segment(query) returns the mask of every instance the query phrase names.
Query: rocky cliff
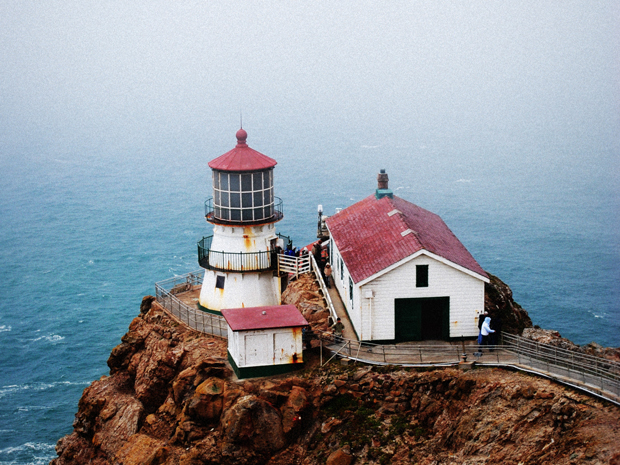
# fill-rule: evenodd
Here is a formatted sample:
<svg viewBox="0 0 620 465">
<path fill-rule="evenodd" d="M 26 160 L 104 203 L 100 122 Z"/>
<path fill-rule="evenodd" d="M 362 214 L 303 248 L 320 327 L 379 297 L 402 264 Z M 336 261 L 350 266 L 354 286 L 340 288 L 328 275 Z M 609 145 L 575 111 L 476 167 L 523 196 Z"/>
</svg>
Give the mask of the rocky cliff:
<svg viewBox="0 0 620 465">
<path fill-rule="evenodd" d="M 490 282 L 485 284 L 485 313 L 491 316 L 495 322 L 501 321 L 501 330 L 512 334 L 521 335 L 524 329 L 532 326 L 532 322 L 527 312 L 513 299 L 512 290 L 502 281 L 497 277 L 487 272 Z"/>
<path fill-rule="evenodd" d="M 78 406 L 73 433 L 59 440 L 54 464 L 272 464 L 434 464 L 465 463 L 476 464 L 605 463 L 620 464 L 620 409 L 541 379 L 499 369 L 478 369 L 467 372 L 452 369 L 419 371 L 392 367 L 344 366 L 334 363 L 319 368 L 316 352 L 306 352 L 306 368 L 295 375 L 244 381 L 237 380 L 226 363 L 226 341 L 190 331 L 168 316 L 152 298 L 147 296 L 120 345 L 114 348 L 109 359 L 110 374 L 92 383 L 84 392 Z M 288 299 L 298 299 L 302 312 L 319 328 L 327 322 L 316 288 L 302 280 L 288 290 Z"/>
</svg>

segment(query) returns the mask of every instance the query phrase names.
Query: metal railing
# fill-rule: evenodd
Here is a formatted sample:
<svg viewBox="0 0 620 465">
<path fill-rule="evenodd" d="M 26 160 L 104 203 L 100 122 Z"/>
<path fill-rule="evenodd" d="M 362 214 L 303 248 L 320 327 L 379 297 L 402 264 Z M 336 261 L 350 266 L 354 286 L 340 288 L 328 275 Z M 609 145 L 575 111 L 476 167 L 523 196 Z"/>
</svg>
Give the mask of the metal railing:
<svg viewBox="0 0 620 465">
<path fill-rule="evenodd" d="M 378 365 L 429 366 L 456 365 L 463 361 L 474 361 L 479 365 L 513 367 L 551 378 L 597 395 L 620 405 L 620 363 L 598 357 L 583 354 L 530 340 L 522 337 L 508 334 L 503 334 L 503 344 L 494 346 L 481 346 L 470 342 L 434 344 L 399 344 L 395 345 L 364 342 L 334 336 L 329 333 L 319 333 L 320 345 L 328 349 L 333 354 L 327 362 L 337 356 L 346 357 L 355 361 Z M 321 365 L 324 364 L 321 356 Z"/>
<path fill-rule="evenodd" d="M 278 271 L 280 272 L 294 274 L 296 279 L 301 274 L 307 273 L 311 271 L 310 255 L 308 254 L 297 257 L 298 256 L 290 256 L 282 254 L 278 254 Z"/>
<path fill-rule="evenodd" d="M 293 242 L 290 237 L 291 236 L 287 236 L 280 233 L 276 233 L 277 237 L 283 241 L 283 245 L 282 249 L 285 250 L 288 248 L 292 248 Z"/>
<path fill-rule="evenodd" d="M 593 387 L 620 397 L 620 363 L 603 358 L 580 353 L 509 334 L 503 334 L 503 348 L 515 354 L 518 363 L 539 370 L 558 376 L 570 379 L 578 383 Z"/>
<path fill-rule="evenodd" d="M 327 287 L 325 283 L 320 269 L 313 255 L 309 254 L 311 265 L 316 279 L 319 284 L 320 289 L 323 295 L 331 317 L 333 322 L 335 322 L 337 318 L 337 315 Z"/>
<path fill-rule="evenodd" d="M 276 251 L 242 252 L 228 252 L 211 250 L 211 244 L 214 236 L 207 236 L 197 243 L 198 251 L 198 262 L 202 268 L 226 272 L 227 271 L 258 271 L 275 270 L 277 266 Z"/>
<path fill-rule="evenodd" d="M 176 297 L 176 294 L 193 290 L 195 286 L 201 286 L 204 272 L 203 270 L 198 270 L 181 276 L 177 276 L 157 283 L 155 285 L 157 302 L 177 319 L 189 327 L 200 332 L 224 338 L 228 337 L 228 326 L 223 316 L 211 314 L 189 306 Z"/>
<path fill-rule="evenodd" d="M 266 205 L 256 208 L 262 212 L 259 218 L 253 220 L 254 208 L 238 208 L 217 206 L 219 212 L 226 210 L 229 214 L 234 211 L 239 213 L 239 219 L 224 219 L 215 215 L 216 210 L 213 198 L 212 196 L 205 201 L 205 217 L 208 221 L 220 224 L 259 224 L 280 221 L 283 217 L 283 204 L 282 199 L 278 197 L 274 197 L 274 201 L 271 205 Z M 251 218 L 246 218 L 242 216 L 244 212 L 251 215 Z M 268 214 L 266 214 L 264 209 L 268 209 Z"/>
</svg>

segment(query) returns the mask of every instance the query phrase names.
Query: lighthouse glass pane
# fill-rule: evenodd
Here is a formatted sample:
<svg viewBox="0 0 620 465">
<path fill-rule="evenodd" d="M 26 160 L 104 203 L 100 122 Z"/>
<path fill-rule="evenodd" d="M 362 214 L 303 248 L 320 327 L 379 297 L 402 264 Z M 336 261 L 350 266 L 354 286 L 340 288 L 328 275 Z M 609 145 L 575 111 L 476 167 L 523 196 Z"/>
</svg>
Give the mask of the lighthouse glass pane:
<svg viewBox="0 0 620 465">
<path fill-rule="evenodd" d="M 220 191 L 216 190 L 214 192 L 214 203 L 217 207 L 217 205 L 221 205 L 221 198 Z"/>
<path fill-rule="evenodd" d="M 245 221 L 251 221 L 252 219 L 252 210 L 242 210 L 242 219 Z"/>
<path fill-rule="evenodd" d="M 252 193 L 250 192 L 244 192 L 240 195 L 242 195 L 242 204 L 243 208 L 251 208 L 252 206 Z"/>
<path fill-rule="evenodd" d="M 221 214 L 219 217 L 224 220 L 229 220 L 230 218 L 230 210 L 226 208 L 222 208 L 221 210 Z"/>
<path fill-rule="evenodd" d="M 252 180 L 252 175 L 250 174 L 245 174 L 241 175 L 242 188 L 241 190 L 245 192 L 251 191 L 252 189 L 252 184 L 251 186 Z"/>
<path fill-rule="evenodd" d="M 262 192 L 258 191 L 253 193 L 254 199 L 254 205 L 255 207 L 259 207 L 263 205 L 263 199 Z"/>
<path fill-rule="evenodd" d="M 263 213 L 263 209 L 261 208 L 255 208 L 254 211 L 254 218 L 255 220 L 259 220 L 264 218 Z"/>
<path fill-rule="evenodd" d="M 234 209 L 232 210 L 231 211 L 231 215 L 230 220 L 233 221 L 239 221 L 241 218 L 241 213 L 239 209 Z"/>
<path fill-rule="evenodd" d="M 239 175 L 235 174 L 231 174 L 230 177 L 230 191 L 234 191 L 238 192 L 240 189 L 239 190 L 240 184 Z"/>
<path fill-rule="evenodd" d="M 229 205 L 229 196 L 228 192 L 221 192 L 221 206 L 226 207 L 230 206 Z"/>
<path fill-rule="evenodd" d="M 220 182 L 220 189 L 223 190 L 228 190 L 228 184 L 229 186 L 228 178 L 228 174 L 222 173 L 219 174 Z"/>
<path fill-rule="evenodd" d="M 230 194 L 230 206 L 233 207 L 238 208 L 241 206 L 240 203 L 240 194 L 238 193 L 234 193 L 234 192 Z"/>
<path fill-rule="evenodd" d="M 273 184 L 273 172 L 272 170 L 268 170 L 270 171 L 265 172 L 265 182 L 264 187 L 267 188 L 271 188 Z"/>
<path fill-rule="evenodd" d="M 258 172 L 260 173 L 254 173 L 253 176 L 253 190 L 262 190 L 262 172 Z"/>
</svg>

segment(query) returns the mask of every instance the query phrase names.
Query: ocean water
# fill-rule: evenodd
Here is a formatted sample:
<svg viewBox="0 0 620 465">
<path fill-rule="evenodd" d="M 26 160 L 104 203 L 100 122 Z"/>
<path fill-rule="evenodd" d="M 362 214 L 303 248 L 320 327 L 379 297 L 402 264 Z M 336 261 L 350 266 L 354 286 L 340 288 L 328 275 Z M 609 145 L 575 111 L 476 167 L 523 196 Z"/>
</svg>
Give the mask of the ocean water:
<svg viewBox="0 0 620 465">
<path fill-rule="evenodd" d="M 0 464 L 46 463 L 53 458 L 56 440 L 72 431 L 72 423 L 81 392 L 94 380 L 108 373 L 106 359 L 138 312 L 142 296 L 154 293 L 154 282 L 197 269 L 196 241 L 211 233 L 204 219 L 203 204 L 211 189 L 208 161 L 233 147 L 235 127 L 227 133 L 215 134 L 200 147 L 176 147 L 172 143 L 156 148 L 78 147 L 58 151 L 44 145 L 6 148 L 0 159 L 0 270 L 4 290 L 0 305 Z M 327 215 L 375 192 L 377 171 L 385 167 L 395 194 L 439 214 L 486 270 L 500 277 L 513 289 L 515 300 L 527 309 L 535 324 L 554 329 L 580 345 L 593 341 L 605 346 L 620 346 L 620 201 L 617 147 L 600 146 L 594 141 L 529 141 L 525 144 L 488 142 L 482 138 L 465 143 L 442 136 L 419 138 L 383 137 L 362 132 L 310 134 L 294 139 L 273 128 L 248 129 L 250 146 L 278 160 L 275 175 L 276 195 L 284 199 L 284 218 L 277 226 L 278 232 L 291 236 L 296 245 L 304 245 L 315 239 L 317 204 L 322 204 Z"/>
</svg>

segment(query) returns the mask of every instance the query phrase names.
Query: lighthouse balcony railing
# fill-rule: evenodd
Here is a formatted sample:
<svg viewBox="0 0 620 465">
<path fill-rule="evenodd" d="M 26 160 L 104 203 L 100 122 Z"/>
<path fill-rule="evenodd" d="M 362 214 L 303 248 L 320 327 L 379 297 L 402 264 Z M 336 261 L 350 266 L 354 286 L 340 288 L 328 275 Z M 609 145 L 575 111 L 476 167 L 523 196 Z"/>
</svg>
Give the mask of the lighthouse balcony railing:
<svg viewBox="0 0 620 465">
<path fill-rule="evenodd" d="M 204 333 L 224 338 L 228 337 L 228 326 L 223 316 L 208 313 L 188 305 L 178 297 L 185 293 L 194 291 L 202 286 L 204 270 L 196 270 L 196 271 L 155 283 L 155 286 L 157 302 L 170 314 L 179 321 L 191 328 Z"/>
<path fill-rule="evenodd" d="M 220 224 L 227 224 L 236 225 L 240 224 L 247 225 L 268 223 L 278 221 L 283 218 L 283 204 L 282 199 L 278 197 L 274 197 L 274 203 L 267 205 L 247 207 L 248 208 L 216 206 L 212 197 L 205 200 L 205 218 L 210 222 L 214 222 Z M 225 212 L 230 217 L 224 217 Z M 231 218 L 236 214 L 238 218 Z"/>
<path fill-rule="evenodd" d="M 212 250 L 211 247 L 213 236 L 207 236 L 198 242 L 198 262 L 202 268 L 225 272 L 230 271 L 242 272 L 245 271 L 258 271 L 277 270 L 277 256 L 276 251 L 238 252 L 228 252 Z"/>
</svg>

